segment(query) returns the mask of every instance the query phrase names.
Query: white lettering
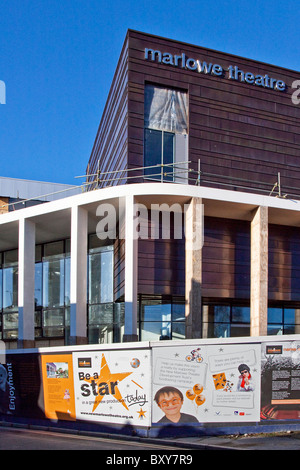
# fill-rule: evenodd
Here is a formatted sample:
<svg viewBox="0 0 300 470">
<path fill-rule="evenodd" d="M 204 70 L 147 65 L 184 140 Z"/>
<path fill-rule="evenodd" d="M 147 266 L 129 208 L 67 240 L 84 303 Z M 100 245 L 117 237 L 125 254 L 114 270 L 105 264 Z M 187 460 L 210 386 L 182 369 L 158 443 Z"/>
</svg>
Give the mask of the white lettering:
<svg viewBox="0 0 300 470">
<path fill-rule="evenodd" d="M 300 80 L 297 80 L 292 83 L 292 88 L 298 88 L 293 92 L 292 97 L 292 103 L 296 105 L 300 104 Z"/>
<path fill-rule="evenodd" d="M 218 64 L 209 63 L 205 61 L 201 61 L 192 57 L 186 58 L 186 56 L 183 52 L 181 55 L 172 55 L 171 53 L 167 52 L 162 53 L 161 51 L 148 48 L 145 48 L 145 59 L 177 67 L 185 68 L 192 71 L 196 71 L 200 73 L 222 77 L 224 74 L 224 70 L 222 66 Z M 246 72 L 242 70 L 237 66 L 229 65 L 228 68 L 228 79 L 243 82 L 254 85 L 272 89 L 279 91 L 286 91 L 286 83 L 282 80 L 278 80 L 267 75 L 255 75 L 250 72 Z M 293 95 L 292 100 L 298 101 L 298 90 Z"/>
<path fill-rule="evenodd" d="M 133 457 L 127 456 L 129 457 L 123 456 L 118 456 L 115 454 L 113 454 L 113 457 L 108 457 L 106 460 L 106 464 L 109 465 L 131 465 L 135 467 L 136 468 L 139 464 L 141 457 Z"/>
</svg>

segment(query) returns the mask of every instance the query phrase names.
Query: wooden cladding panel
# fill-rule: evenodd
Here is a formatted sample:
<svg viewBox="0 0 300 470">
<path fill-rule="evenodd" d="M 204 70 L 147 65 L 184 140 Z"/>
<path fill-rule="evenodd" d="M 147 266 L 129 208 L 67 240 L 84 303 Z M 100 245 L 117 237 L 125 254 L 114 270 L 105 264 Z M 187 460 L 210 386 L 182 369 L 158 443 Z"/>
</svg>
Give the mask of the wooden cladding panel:
<svg viewBox="0 0 300 470">
<path fill-rule="evenodd" d="M 184 240 L 177 240 L 173 239 L 167 240 L 152 240 L 139 240 L 138 249 L 138 292 L 143 294 L 180 295 L 185 295 L 185 245 Z"/>
<path fill-rule="evenodd" d="M 269 300 L 294 301 L 300 301 L 300 228 L 292 227 L 287 227 L 275 225 L 269 225 Z"/>
<path fill-rule="evenodd" d="M 204 222 L 204 244 L 202 252 L 202 266 L 203 278 L 202 293 L 203 297 L 226 298 L 249 298 L 250 294 L 250 223 L 243 221 L 205 217 Z"/>
</svg>

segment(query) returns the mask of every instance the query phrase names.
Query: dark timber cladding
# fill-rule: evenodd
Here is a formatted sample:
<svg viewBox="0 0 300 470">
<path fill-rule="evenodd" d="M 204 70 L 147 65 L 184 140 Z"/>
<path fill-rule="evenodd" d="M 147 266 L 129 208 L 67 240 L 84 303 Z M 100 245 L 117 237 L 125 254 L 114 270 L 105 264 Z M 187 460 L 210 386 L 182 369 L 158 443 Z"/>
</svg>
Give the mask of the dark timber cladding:
<svg viewBox="0 0 300 470">
<path fill-rule="evenodd" d="M 144 85 L 148 82 L 187 90 L 189 99 L 189 158 L 192 162 L 191 167 L 196 170 L 200 158 L 202 171 L 201 184 L 216 186 L 215 182 L 225 189 L 234 189 L 247 191 L 249 187 L 268 195 L 277 179 L 278 171 L 280 173 L 283 192 L 291 194 L 300 194 L 299 186 L 300 172 L 300 107 L 292 103 L 292 82 L 300 78 L 298 72 L 219 52 L 129 30 L 128 121 L 128 165 L 132 168 L 143 165 Z M 178 56 L 185 54 L 185 59 L 192 58 L 210 64 L 219 64 L 225 71 L 230 67 L 235 67 L 247 74 L 248 82 L 230 79 L 211 73 L 207 74 L 181 67 L 180 58 L 176 67 L 158 60 L 158 53 L 153 61 L 149 56 L 145 59 L 145 48 Z M 265 76 L 285 82 L 287 88 L 282 92 L 282 83 L 277 90 L 273 83 L 268 82 L 269 88 L 251 84 L 251 74 Z M 118 161 L 117 155 L 110 155 L 114 161 Z M 232 75 L 237 71 L 232 68 Z M 230 186 L 222 185 L 229 182 Z M 190 61 L 190 68 L 194 64 Z"/>
</svg>

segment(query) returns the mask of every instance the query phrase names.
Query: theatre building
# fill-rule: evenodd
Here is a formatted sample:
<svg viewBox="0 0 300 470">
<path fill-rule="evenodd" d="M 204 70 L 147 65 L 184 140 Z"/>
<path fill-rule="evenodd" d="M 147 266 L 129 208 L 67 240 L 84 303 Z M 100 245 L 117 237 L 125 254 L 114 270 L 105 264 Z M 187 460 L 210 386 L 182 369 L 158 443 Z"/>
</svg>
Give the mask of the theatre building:
<svg viewBox="0 0 300 470">
<path fill-rule="evenodd" d="M 1 338 L 8 348 L 76 344 L 89 344 L 168 339 L 280 335 L 300 333 L 300 105 L 297 101 L 299 72 L 181 42 L 129 30 L 126 36 L 89 160 L 82 193 L 0 215 L 0 278 Z"/>
</svg>

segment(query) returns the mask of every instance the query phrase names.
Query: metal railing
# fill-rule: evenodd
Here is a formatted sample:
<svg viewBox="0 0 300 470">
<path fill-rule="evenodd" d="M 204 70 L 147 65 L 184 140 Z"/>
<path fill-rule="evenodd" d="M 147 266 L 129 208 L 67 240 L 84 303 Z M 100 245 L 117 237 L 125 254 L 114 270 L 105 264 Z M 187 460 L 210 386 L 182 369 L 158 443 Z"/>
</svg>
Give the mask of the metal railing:
<svg viewBox="0 0 300 470">
<path fill-rule="evenodd" d="M 107 171 L 98 171 L 94 173 L 77 176 L 74 178 L 86 178 L 86 181 L 78 185 L 71 186 L 62 190 L 41 195 L 1 205 L 0 210 L 28 202 L 33 201 L 48 202 L 41 199 L 61 193 L 65 193 L 80 188 L 82 193 L 113 185 L 125 184 L 129 182 L 149 182 L 147 181 L 166 183 L 189 184 L 199 185 L 214 187 L 226 187 L 224 188 L 249 192 L 262 193 L 271 196 L 288 199 L 300 199 L 300 189 L 293 187 L 284 188 L 292 192 L 283 193 L 281 185 L 280 172 L 277 173 L 277 180 L 273 184 L 252 180 L 251 183 L 248 179 L 236 177 L 229 175 L 215 174 L 201 171 L 200 160 L 198 160 L 198 170 L 189 167 L 191 161 L 186 161 L 171 163 Z"/>
</svg>

